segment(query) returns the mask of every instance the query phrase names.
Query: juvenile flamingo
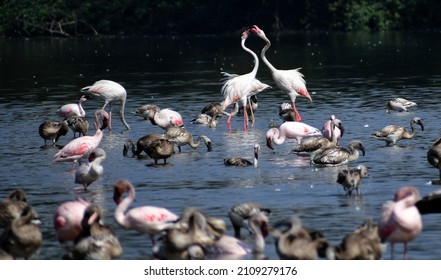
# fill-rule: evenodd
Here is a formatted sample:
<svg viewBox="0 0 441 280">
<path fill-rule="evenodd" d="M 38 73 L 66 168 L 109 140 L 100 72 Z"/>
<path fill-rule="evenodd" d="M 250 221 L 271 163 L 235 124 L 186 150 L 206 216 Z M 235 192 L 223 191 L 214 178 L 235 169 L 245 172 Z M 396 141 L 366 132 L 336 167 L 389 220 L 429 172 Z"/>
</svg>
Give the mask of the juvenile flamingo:
<svg viewBox="0 0 441 280">
<path fill-rule="evenodd" d="M 112 113 L 112 104 L 114 101 L 118 101 L 121 103 L 119 115 L 122 122 L 128 131 L 130 128 L 129 124 L 126 122 L 124 114 L 125 107 L 127 95 L 126 89 L 119 84 L 113 81 L 107 80 L 100 80 L 89 86 L 84 87 L 80 90 L 83 92 L 87 92 L 94 96 L 100 97 L 100 98 L 104 99 L 104 104 L 102 110 L 109 104 L 109 119 L 108 126 L 110 131 L 112 131 L 112 125 L 111 121 Z"/>
<path fill-rule="evenodd" d="M 394 259 L 394 243 L 404 243 L 404 251 L 403 258 L 408 260 L 408 243 L 415 239 L 421 232 L 423 227 L 421 216 L 415 204 L 419 198 L 419 194 L 416 188 L 414 187 L 405 186 L 398 189 L 395 194 L 394 201 L 387 201 L 383 206 L 379 224 L 379 232 L 382 242 L 389 242 L 391 247 L 391 259 Z"/>
<path fill-rule="evenodd" d="M 272 145 L 273 142 L 278 145 L 284 144 L 286 138 L 291 139 L 296 139 L 297 143 L 300 145 L 302 138 L 306 137 L 321 136 L 320 130 L 307 124 L 301 122 L 297 122 L 287 121 L 282 124 L 279 128 L 272 128 L 267 131 L 266 136 L 267 141 L 267 145 L 270 149 L 274 149 Z"/>
<path fill-rule="evenodd" d="M 238 157 L 230 158 L 225 158 L 224 161 L 224 165 L 229 166 L 235 166 L 242 167 L 253 166 L 257 168 L 258 166 L 258 158 L 260 150 L 260 146 L 259 144 L 255 144 L 253 150 L 254 157 L 252 162 L 246 159 Z"/>
<path fill-rule="evenodd" d="M 296 120 L 300 122 L 302 119 L 299 113 L 296 108 L 295 102 L 297 96 L 302 96 L 307 98 L 312 103 L 312 99 L 306 87 L 304 77 L 299 71 L 300 68 L 288 70 L 280 70 L 275 68 L 268 60 L 265 55 L 267 50 L 270 48 L 271 44 L 270 40 L 266 36 L 263 30 L 261 30 L 258 26 L 254 25 L 250 31 L 255 33 L 262 39 L 266 42 L 265 46 L 261 51 L 261 57 L 263 61 L 267 66 L 271 72 L 274 81 L 279 88 L 281 90 L 288 95 L 291 101 L 294 110 L 296 115 Z"/>
<path fill-rule="evenodd" d="M 55 144 L 61 136 L 63 136 L 67 134 L 69 130 L 68 124 L 64 121 L 59 122 L 57 121 L 44 121 L 39 127 L 39 135 L 43 138 L 45 142 L 45 147 L 46 145 L 46 141 L 48 140 L 52 140 L 53 142 L 54 147 L 56 145 Z"/>
<path fill-rule="evenodd" d="M 234 232 L 234 236 L 237 238 L 241 238 L 240 232 L 241 228 L 246 228 L 251 233 L 252 233 L 249 227 L 249 220 L 251 216 L 259 212 L 263 212 L 267 214 L 267 215 L 271 213 L 271 209 L 265 208 L 258 204 L 253 202 L 246 202 L 240 203 L 235 205 L 231 207 L 230 212 L 229 210 L 228 215 L 233 226 Z"/>
<path fill-rule="evenodd" d="M 100 148 L 95 148 L 91 153 L 88 158 L 88 162 L 79 166 L 76 171 L 75 176 L 75 184 L 82 184 L 86 191 L 87 187 L 101 177 L 104 172 L 104 167 L 103 169 L 102 163 L 106 158 L 106 154 L 104 150 Z"/>
<path fill-rule="evenodd" d="M 416 135 L 416 131 L 413 125 L 414 123 L 419 125 L 424 132 L 424 124 L 419 117 L 415 117 L 410 120 L 410 124 L 411 132 L 409 133 L 404 127 L 397 125 L 389 125 L 376 132 L 371 134 L 371 137 L 381 140 L 384 140 L 386 143 L 386 145 L 391 145 L 389 144 L 395 145 L 398 140 L 405 139 L 413 139 Z"/>
<path fill-rule="evenodd" d="M 113 198 L 117 206 L 115 210 L 114 217 L 117 223 L 123 228 L 135 230 L 139 232 L 148 234 L 153 245 L 156 243 L 155 236 L 171 226 L 174 221 L 178 220 L 179 217 L 165 208 L 152 206 L 144 206 L 133 208 L 128 210 L 129 207 L 135 199 L 135 187 L 127 180 L 121 180 L 115 181 Z M 126 190 L 129 194 L 122 201 L 121 198 Z"/>
<path fill-rule="evenodd" d="M 27 200 L 26 193 L 21 189 L 17 189 L 10 193 L 8 198 L 0 201 L 0 228 L 7 228 L 11 226 L 12 221 L 20 216 L 24 208 L 28 205 Z"/>
</svg>

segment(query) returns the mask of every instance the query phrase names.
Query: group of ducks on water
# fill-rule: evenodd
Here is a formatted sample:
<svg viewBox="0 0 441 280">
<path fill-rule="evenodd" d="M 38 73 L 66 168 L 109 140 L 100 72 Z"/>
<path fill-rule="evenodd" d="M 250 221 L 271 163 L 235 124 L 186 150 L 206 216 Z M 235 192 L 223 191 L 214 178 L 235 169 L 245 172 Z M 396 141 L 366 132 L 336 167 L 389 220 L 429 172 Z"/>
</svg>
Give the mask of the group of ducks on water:
<svg viewBox="0 0 441 280">
<path fill-rule="evenodd" d="M 422 230 L 420 214 L 439 212 L 436 208 L 425 209 L 439 196 L 435 195 L 420 200 L 416 188 L 404 187 L 398 190 L 393 201 L 386 203 L 378 226 L 369 220 L 343 239 L 341 245 L 331 246 L 322 233 L 303 229 L 300 218 L 294 217 L 269 227 L 269 211 L 251 202 L 233 207 L 229 214 L 235 233 L 234 237 L 226 235 L 226 224 L 220 219 L 212 217 L 195 208 L 185 209 L 180 217 L 163 208 L 150 206 L 128 209 L 135 197 L 135 188 L 128 180 L 120 180 L 114 184 L 115 219 L 120 226 L 149 234 L 152 243 L 154 255 L 159 258 L 199 259 L 222 255 L 234 258 L 252 253 L 264 255 L 265 238 L 270 231 L 276 238 L 277 252 L 282 259 L 380 259 L 384 242 L 390 242 L 393 254 L 393 243 L 404 243 L 407 258 L 407 243 L 414 239 Z M 299 69 L 279 70 L 270 64 L 265 54 L 271 44 L 262 29 L 254 26 L 242 32 L 241 47 L 253 56 L 255 64 L 252 72 L 244 75 L 223 73 L 225 79 L 221 91 L 224 97 L 223 102 L 208 104 L 192 123 L 207 125 L 214 129 L 218 117 L 228 116 L 227 124 L 231 130 L 231 118 L 240 112 L 244 118 L 244 131 L 249 126 L 249 114 L 253 123 L 257 103 L 256 94 L 269 87 L 255 78 L 259 63 L 258 56 L 244 45 L 250 33 L 255 33 L 267 43 L 261 53 L 261 58 L 271 71 L 274 81 L 278 87 L 290 97 L 291 103 L 283 103 L 278 112 L 284 121 L 280 126 L 270 128 L 266 134 L 266 146 L 273 150 L 273 144 L 280 145 L 287 139 L 295 139 L 298 145 L 293 149 L 293 153 L 309 156 L 311 164 L 319 166 L 335 166 L 346 165 L 365 153 L 364 145 L 358 140 L 351 141 L 347 149 L 340 146 L 339 142 L 344 133 L 342 122 L 332 115 L 321 130 L 303 123 L 295 104 L 296 96 L 302 96 L 312 101 Z M 42 138 L 56 143 L 60 136 L 68 134 L 69 126 L 75 137 L 55 154 L 54 162 L 73 161 L 73 166 L 83 158 L 87 158 L 89 162 L 80 164 L 76 169 L 75 182 L 83 185 L 85 189 L 102 175 L 103 169 L 101 165 L 106 156 L 104 150 L 98 147 L 106 127 L 112 133 L 112 103 L 118 100 L 121 104 L 119 115 L 124 126 L 131 129 L 124 117 L 127 92 L 121 85 L 109 80 L 101 80 L 80 90 L 87 93 L 80 98 L 79 104 L 70 104 L 62 107 L 56 112 L 65 119 L 58 122 L 47 121 L 41 124 L 39 131 Z M 113 231 L 101 223 L 102 211 L 98 206 L 79 199 L 61 204 L 54 216 L 54 225 L 59 243 L 72 242 L 65 258 L 111 259 L 122 254 L 122 248 Z M 123 155 L 127 156 L 130 150 L 135 157 L 144 152 L 157 163 L 162 159 L 165 165 L 167 159 L 185 144 L 197 149 L 203 140 L 209 152 L 212 148 L 211 139 L 201 134 L 195 143 L 191 133 L 183 127 L 183 119 L 178 112 L 149 104 L 132 111 L 163 129 L 163 133 L 151 134 L 141 137 L 136 143 L 129 139 L 124 146 Z M 413 124 L 419 124 L 424 131 L 424 125 L 420 118 L 414 118 L 410 121 L 411 133 L 401 126 L 393 125 L 388 126 L 370 136 L 386 141 L 386 145 L 395 145 L 398 140 L 412 138 L 417 134 Z M 359 193 L 361 179 L 368 175 L 368 167 L 360 165 L 356 167 L 346 167 L 339 172 L 337 179 L 349 196 L 355 191 Z M 98 97 L 104 100 L 104 106 L 95 112 L 94 125 L 97 132 L 89 137 L 82 102 L 91 97 Z M 12 219 L 2 235 L 17 234 L 18 226 L 26 224 L 34 229 L 35 211 L 21 210 Z M 253 146 L 254 158 L 252 162 L 242 158 L 224 158 L 224 165 L 241 166 L 258 166 L 259 143 Z M 428 152 L 428 161 L 441 172 L 441 137 Z M 406 111 L 417 104 L 399 97 L 388 102 L 387 111 Z M 4 254 L 17 258 L 29 258 L 35 251 L 17 254 L 7 245 L 7 237 L 1 237 Z M 241 240 L 240 227 L 246 227 L 255 239 L 251 247 Z M 400 220 L 401 215 L 413 217 L 410 222 Z M 232 103 L 235 108 L 229 113 L 225 110 Z M 125 191 L 129 196 L 120 200 Z M 110 109 L 108 114 L 105 109 L 108 104 Z M 15 200 L 12 195 L 7 202 Z M 240 100 L 243 108 L 238 108 Z"/>
</svg>

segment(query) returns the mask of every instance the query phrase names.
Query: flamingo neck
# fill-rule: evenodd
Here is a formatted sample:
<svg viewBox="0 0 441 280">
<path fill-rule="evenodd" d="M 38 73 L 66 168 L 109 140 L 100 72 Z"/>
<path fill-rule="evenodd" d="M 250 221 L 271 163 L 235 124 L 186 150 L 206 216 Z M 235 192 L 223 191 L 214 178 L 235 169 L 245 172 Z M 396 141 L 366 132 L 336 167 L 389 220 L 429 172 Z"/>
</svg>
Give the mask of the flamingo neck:
<svg viewBox="0 0 441 280">
<path fill-rule="evenodd" d="M 114 217 L 118 224 L 119 224 L 124 227 L 127 227 L 127 221 L 125 218 L 125 213 L 130 205 L 134 200 L 135 196 L 135 190 L 133 186 L 129 186 L 128 193 L 127 197 L 122 200 L 118 205 L 115 210 L 115 214 Z"/>
<path fill-rule="evenodd" d="M 127 129 L 128 130 L 130 130 L 131 129 L 128 123 L 126 122 L 124 114 L 125 109 L 126 97 L 126 93 L 121 100 L 120 113 L 120 118 L 122 122 Z"/>
<path fill-rule="evenodd" d="M 80 99 L 78 107 L 79 107 L 80 116 L 83 117 L 85 117 L 86 114 L 84 108 L 83 110 L 82 103 L 83 101 Z"/>
<path fill-rule="evenodd" d="M 275 128 L 273 128 L 274 133 L 273 136 L 273 142 L 278 145 L 282 145 L 284 142 L 286 137 L 284 133 L 281 133 L 279 129 Z"/>
<path fill-rule="evenodd" d="M 245 42 L 247 38 L 246 38 L 241 41 L 241 45 L 244 50 L 252 55 L 255 62 L 254 68 L 253 69 L 250 73 L 254 79 L 257 73 L 259 65 L 259 61 L 257 56 L 252 50 L 245 46 Z"/>
<path fill-rule="evenodd" d="M 271 44 L 270 40 L 265 36 L 261 37 L 266 41 L 266 45 L 264 47 L 261 51 L 261 57 L 263 62 L 265 63 L 272 73 L 276 72 L 277 70 L 268 60 L 266 57 L 266 51 L 270 48 Z"/>
<path fill-rule="evenodd" d="M 258 153 L 257 149 L 254 153 L 253 166 L 256 167 L 258 166 Z"/>
</svg>

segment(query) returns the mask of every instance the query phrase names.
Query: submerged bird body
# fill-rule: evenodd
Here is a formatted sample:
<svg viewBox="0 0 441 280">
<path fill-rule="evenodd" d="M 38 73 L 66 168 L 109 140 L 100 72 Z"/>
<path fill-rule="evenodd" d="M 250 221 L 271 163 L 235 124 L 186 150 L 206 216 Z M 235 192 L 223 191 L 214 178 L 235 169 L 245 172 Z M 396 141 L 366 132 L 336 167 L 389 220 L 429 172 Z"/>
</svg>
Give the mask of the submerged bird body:
<svg viewBox="0 0 441 280">
<path fill-rule="evenodd" d="M 389 100 L 386 106 L 386 111 L 389 112 L 392 110 L 394 111 L 403 112 L 407 112 L 409 108 L 417 106 L 417 103 L 413 102 L 403 98 L 395 98 Z"/>
<path fill-rule="evenodd" d="M 224 165 L 229 166 L 236 166 L 241 167 L 252 166 L 257 167 L 258 165 L 258 157 L 260 149 L 260 145 L 259 144 L 255 144 L 254 147 L 253 152 L 254 150 L 254 155 L 253 162 L 250 161 L 246 159 L 237 157 L 233 158 L 225 158 L 224 161 Z"/>
<path fill-rule="evenodd" d="M 416 131 L 413 124 L 417 124 L 421 126 L 422 131 L 424 131 L 424 124 L 420 118 L 416 117 L 410 120 L 411 133 L 409 133 L 404 127 L 396 125 L 389 125 L 380 130 L 375 132 L 371 134 L 371 137 L 381 140 L 386 141 L 386 145 L 391 145 L 389 144 L 395 145 L 398 140 L 405 139 L 413 139 L 416 135 Z"/>
<path fill-rule="evenodd" d="M 311 156 L 311 164 L 319 166 L 337 166 L 347 164 L 348 162 L 355 161 L 359 156 L 359 151 L 361 151 L 363 156 L 365 155 L 365 149 L 362 143 L 357 140 L 353 140 L 348 144 L 348 149 L 338 146 L 326 149 L 321 149 L 315 152 Z"/>
</svg>

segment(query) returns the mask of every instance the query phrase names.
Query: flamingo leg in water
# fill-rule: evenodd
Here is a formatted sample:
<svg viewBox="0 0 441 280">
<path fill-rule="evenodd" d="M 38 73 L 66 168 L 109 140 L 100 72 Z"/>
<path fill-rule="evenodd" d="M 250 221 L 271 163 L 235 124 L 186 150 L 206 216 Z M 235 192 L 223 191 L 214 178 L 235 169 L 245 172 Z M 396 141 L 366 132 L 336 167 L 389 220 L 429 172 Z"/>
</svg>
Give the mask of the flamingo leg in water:
<svg viewBox="0 0 441 280">
<path fill-rule="evenodd" d="M 254 127 L 254 120 L 255 122 L 253 110 L 251 102 L 251 100 L 249 100 L 249 103 L 251 115 L 252 127 Z"/>
<path fill-rule="evenodd" d="M 244 121 L 244 131 L 246 131 L 248 123 L 248 119 L 247 108 L 246 103 L 243 107 Z"/>
<path fill-rule="evenodd" d="M 303 121 L 302 120 L 300 115 L 296 108 L 295 102 L 296 101 L 292 102 L 292 105 L 296 115 L 298 123 L 299 122 Z"/>
</svg>

